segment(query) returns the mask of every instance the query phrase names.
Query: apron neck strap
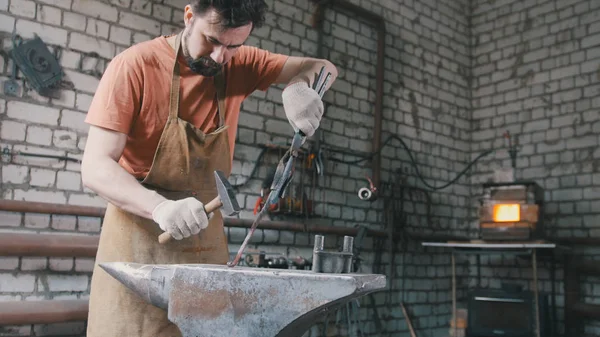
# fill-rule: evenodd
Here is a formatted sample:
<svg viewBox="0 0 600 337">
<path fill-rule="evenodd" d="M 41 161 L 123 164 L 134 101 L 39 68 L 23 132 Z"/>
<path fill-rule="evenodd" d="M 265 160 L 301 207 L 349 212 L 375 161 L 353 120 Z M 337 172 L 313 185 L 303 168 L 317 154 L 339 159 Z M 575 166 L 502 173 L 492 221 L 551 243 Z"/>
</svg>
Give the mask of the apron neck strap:
<svg viewBox="0 0 600 337">
<path fill-rule="evenodd" d="M 218 103 L 219 127 L 224 126 L 225 106 L 226 88 L 223 70 L 216 75 L 214 80 L 216 88 L 217 97 Z"/>
<path fill-rule="evenodd" d="M 169 113 L 169 119 L 177 119 L 178 115 L 179 102 L 180 82 L 180 69 L 178 60 L 181 43 L 182 31 L 176 37 L 174 48 L 175 48 L 175 59 L 172 74 L 172 80 L 170 92 Z"/>
<path fill-rule="evenodd" d="M 183 31 L 177 34 L 174 47 L 175 49 L 175 60 L 173 68 L 172 77 L 171 89 L 170 93 L 169 118 L 176 119 L 178 115 L 180 84 L 180 69 L 178 60 L 181 47 L 181 40 Z M 214 80 L 218 104 L 219 126 L 221 128 L 224 124 L 224 116 L 226 111 L 225 107 L 226 87 L 223 71 L 221 71 L 215 76 Z"/>
</svg>

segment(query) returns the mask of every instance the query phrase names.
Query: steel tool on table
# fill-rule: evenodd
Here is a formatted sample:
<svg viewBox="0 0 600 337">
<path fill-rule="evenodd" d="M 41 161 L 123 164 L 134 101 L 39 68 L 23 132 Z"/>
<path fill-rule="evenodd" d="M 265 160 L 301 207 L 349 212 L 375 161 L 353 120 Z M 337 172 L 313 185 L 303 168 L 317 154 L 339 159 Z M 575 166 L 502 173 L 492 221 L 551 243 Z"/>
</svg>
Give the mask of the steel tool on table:
<svg viewBox="0 0 600 337">
<path fill-rule="evenodd" d="M 271 205 L 274 205 L 283 197 L 295 171 L 295 160 L 298 156 L 298 153 L 306 138 L 305 134 L 298 130 L 294 135 L 290 148 L 281 159 L 276 170 L 271 187 L 271 191 L 262 208 L 253 223 L 246 237 L 233 261 L 227 262 L 230 267 L 236 266 L 239 262 L 246 247 L 260 221 L 267 213 Z M 322 99 L 327 85 L 331 77 L 330 71 L 323 81 L 323 76 L 325 68 L 322 67 L 318 75 L 314 81 L 312 87 L 319 95 Z"/>
<path fill-rule="evenodd" d="M 218 195 L 204 206 L 205 212 L 209 214 L 220 208 L 224 215 L 230 216 L 238 214 L 241 210 L 234 193 L 233 188 L 223 173 L 223 172 L 217 170 L 214 173 Z M 167 232 L 160 234 L 158 239 L 161 244 L 166 243 L 172 239 L 172 236 Z"/>
</svg>

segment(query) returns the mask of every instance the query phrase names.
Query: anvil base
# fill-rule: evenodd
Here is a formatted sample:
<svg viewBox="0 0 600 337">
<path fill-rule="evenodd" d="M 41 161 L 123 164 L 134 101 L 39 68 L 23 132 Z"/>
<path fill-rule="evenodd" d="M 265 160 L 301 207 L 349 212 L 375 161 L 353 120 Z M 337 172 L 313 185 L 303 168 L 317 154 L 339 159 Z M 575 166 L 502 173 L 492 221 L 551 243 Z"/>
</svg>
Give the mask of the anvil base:
<svg viewBox="0 0 600 337">
<path fill-rule="evenodd" d="M 184 337 L 220 337 L 225 336 L 248 337 L 300 337 L 321 317 L 325 315 L 327 311 L 334 310 L 352 300 L 386 287 L 386 279 L 384 275 L 372 274 L 339 274 L 317 273 L 305 270 L 281 270 L 238 267 L 232 268 L 220 265 L 197 264 L 193 265 L 152 265 L 114 262 L 99 264 L 103 269 L 147 301 L 156 306 L 167 310 L 169 320 L 178 326 Z"/>
</svg>

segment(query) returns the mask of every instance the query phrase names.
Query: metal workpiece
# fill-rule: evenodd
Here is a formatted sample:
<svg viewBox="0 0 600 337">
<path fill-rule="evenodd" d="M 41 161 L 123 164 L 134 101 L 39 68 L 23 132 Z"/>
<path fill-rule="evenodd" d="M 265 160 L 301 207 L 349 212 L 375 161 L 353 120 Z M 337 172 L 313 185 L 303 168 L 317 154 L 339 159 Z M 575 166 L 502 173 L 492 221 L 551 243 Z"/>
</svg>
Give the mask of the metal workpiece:
<svg viewBox="0 0 600 337">
<path fill-rule="evenodd" d="M 354 238 L 350 236 L 344 236 L 344 239 L 342 251 L 324 251 L 324 237 L 321 235 L 315 235 L 315 238 L 313 252 L 313 258 L 312 271 L 316 273 L 352 273 L 353 253 L 353 242 Z"/>
<path fill-rule="evenodd" d="M 153 265 L 130 263 L 113 262 L 100 264 L 101 268 L 153 305 L 167 310 L 169 320 L 179 327 L 183 337 L 220 337 L 225 336 L 248 337 L 300 337 L 330 311 L 334 311 L 353 300 L 386 287 L 386 279 L 384 275 L 368 274 L 337 274 L 317 273 L 306 270 L 278 270 L 242 267 L 231 268 L 223 265 L 198 264 L 190 265 Z"/>
</svg>

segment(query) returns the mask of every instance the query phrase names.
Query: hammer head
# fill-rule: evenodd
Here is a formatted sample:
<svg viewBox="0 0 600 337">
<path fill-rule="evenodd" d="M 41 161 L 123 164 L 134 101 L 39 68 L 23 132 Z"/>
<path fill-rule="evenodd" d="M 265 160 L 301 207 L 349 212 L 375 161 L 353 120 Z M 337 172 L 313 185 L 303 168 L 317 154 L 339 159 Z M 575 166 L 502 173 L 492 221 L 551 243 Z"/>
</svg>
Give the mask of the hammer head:
<svg viewBox="0 0 600 337">
<path fill-rule="evenodd" d="M 236 215 L 240 212 L 240 208 L 235 195 L 233 188 L 223 173 L 223 172 L 216 170 L 214 173 L 216 182 L 216 186 L 218 194 L 222 204 L 221 211 L 224 215 L 231 216 Z"/>
</svg>

